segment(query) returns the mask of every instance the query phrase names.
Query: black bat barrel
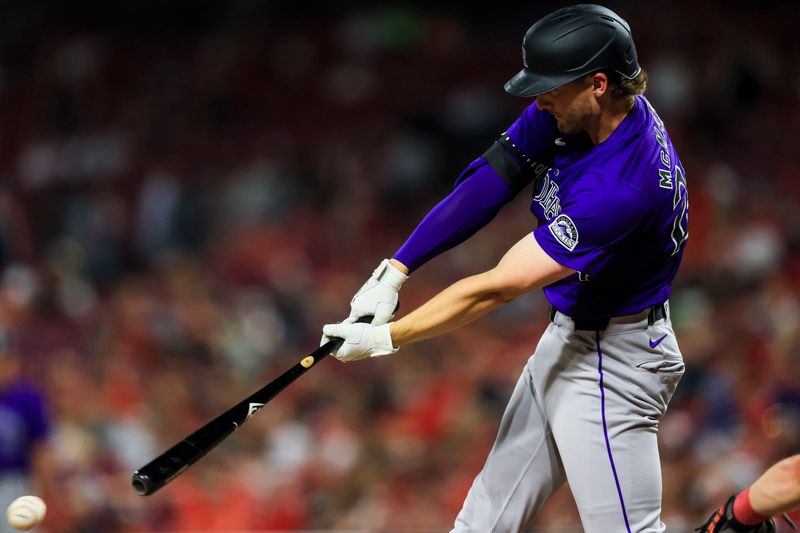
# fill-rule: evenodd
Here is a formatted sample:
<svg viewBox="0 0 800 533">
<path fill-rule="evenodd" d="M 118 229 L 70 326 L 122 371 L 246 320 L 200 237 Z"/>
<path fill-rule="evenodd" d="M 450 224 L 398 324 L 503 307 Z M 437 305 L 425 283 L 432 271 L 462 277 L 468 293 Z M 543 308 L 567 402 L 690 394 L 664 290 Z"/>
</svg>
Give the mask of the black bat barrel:
<svg viewBox="0 0 800 533">
<path fill-rule="evenodd" d="M 139 495 L 146 496 L 153 493 L 179 475 L 187 468 L 202 457 L 211 447 L 200 449 L 194 446 L 190 440 L 186 439 L 178 443 L 163 454 L 133 473 L 132 486 Z M 234 429 L 230 429 L 225 433 L 221 433 L 217 441 L 224 439 Z"/>
<path fill-rule="evenodd" d="M 230 409 L 217 417 L 133 473 L 132 486 L 139 495 L 146 496 L 152 494 L 168 483 L 201 458 L 244 423 L 256 412 L 296 379 L 320 360 L 340 347 L 343 341 L 337 338 L 326 343 L 265 386 Z"/>
</svg>

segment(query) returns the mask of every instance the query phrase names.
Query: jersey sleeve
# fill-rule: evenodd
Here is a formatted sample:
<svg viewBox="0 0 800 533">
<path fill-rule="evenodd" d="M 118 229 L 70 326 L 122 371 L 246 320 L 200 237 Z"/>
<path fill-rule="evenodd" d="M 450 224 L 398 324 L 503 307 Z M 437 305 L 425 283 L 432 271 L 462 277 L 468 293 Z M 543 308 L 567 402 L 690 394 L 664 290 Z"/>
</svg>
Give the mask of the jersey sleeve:
<svg viewBox="0 0 800 533">
<path fill-rule="evenodd" d="M 466 169 L 454 191 L 437 204 L 424 218 L 393 257 L 408 267 L 410 273 L 434 257 L 456 246 L 471 236 L 491 221 L 504 206 L 513 199 L 515 195 L 506 182 L 492 170 L 486 162 L 479 158 Z"/>
<path fill-rule="evenodd" d="M 549 163 L 558 148 L 556 141 L 561 135 L 558 131 L 555 119 L 551 113 L 538 108 L 536 102 L 527 107 L 517 120 L 505 132 L 512 142 L 528 157 L 533 161 Z"/>
<path fill-rule="evenodd" d="M 583 175 L 567 201 L 563 204 L 559 213 L 534 231 L 535 238 L 544 251 L 559 264 L 589 275 L 598 276 L 615 253 L 630 234 L 639 230 L 646 222 L 651 209 L 650 202 L 641 191 L 630 185 L 617 179 L 591 175 Z"/>
<path fill-rule="evenodd" d="M 550 113 L 539 109 L 535 103 L 526 108 L 522 114 L 481 156 L 491 167 L 509 186 L 516 195 L 532 181 L 541 177 L 547 170 L 558 148 L 558 132 L 555 121 Z"/>
<path fill-rule="evenodd" d="M 545 172 L 553 156 L 557 132 L 555 121 L 550 113 L 538 109 L 535 104 L 526 108 L 522 114 L 483 155 L 471 163 L 456 180 L 454 191 L 435 206 L 420 223 L 393 257 L 408 267 L 412 272 L 434 257 L 458 245 L 491 221 L 501 209 L 538 175 Z"/>
</svg>

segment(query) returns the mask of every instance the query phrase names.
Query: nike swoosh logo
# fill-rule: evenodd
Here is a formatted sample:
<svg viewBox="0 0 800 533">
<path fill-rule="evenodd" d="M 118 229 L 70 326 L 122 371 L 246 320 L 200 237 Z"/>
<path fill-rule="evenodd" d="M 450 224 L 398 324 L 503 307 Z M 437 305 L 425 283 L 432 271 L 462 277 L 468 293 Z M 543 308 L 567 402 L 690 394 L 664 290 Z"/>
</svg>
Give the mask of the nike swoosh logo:
<svg viewBox="0 0 800 533">
<path fill-rule="evenodd" d="M 654 341 L 650 339 L 649 338 L 649 342 L 650 348 L 656 348 L 667 336 L 667 334 L 666 334 Z"/>
<path fill-rule="evenodd" d="M 558 146 L 564 146 L 566 145 L 566 141 L 562 138 L 558 138 L 555 140 L 555 144 Z"/>
</svg>

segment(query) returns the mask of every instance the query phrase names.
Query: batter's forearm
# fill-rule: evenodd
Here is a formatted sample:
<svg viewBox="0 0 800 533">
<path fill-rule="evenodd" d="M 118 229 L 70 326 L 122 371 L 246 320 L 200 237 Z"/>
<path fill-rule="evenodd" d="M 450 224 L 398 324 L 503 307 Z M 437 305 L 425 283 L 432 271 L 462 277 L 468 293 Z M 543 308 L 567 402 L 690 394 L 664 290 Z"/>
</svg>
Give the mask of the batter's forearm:
<svg viewBox="0 0 800 533">
<path fill-rule="evenodd" d="M 458 281 L 406 316 L 391 324 L 391 336 L 395 346 L 400 346 L 439 335 L 473 321 L 514 298 L 492 288 L 491 278 L 494 274 L 490 271 Z"/>
</svg>

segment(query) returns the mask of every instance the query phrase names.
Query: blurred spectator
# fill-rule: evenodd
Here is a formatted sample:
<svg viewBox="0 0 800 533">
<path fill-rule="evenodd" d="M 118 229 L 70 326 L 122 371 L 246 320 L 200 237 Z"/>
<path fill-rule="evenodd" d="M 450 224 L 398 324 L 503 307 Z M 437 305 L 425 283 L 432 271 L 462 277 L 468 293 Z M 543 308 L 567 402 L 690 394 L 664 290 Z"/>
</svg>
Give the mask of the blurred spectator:
<svg viewBox="0 0 800 533">
<path fill-rule="evenodd" d="M 49 435 L 51 422 L 47 409 L 45 397 L 39 387 L 23 376 L 22 360 L 14 344 L 10 333 L 5 329 L 0 331 L 0 505 L 4 508 L 18 497 L 29 494 L 36 494 L 47 499 L 48 475 L 47 440 Z M 7 533 L 16 531 L 3 520 L 0 524 L 0 532 Z"/>
</svg>

